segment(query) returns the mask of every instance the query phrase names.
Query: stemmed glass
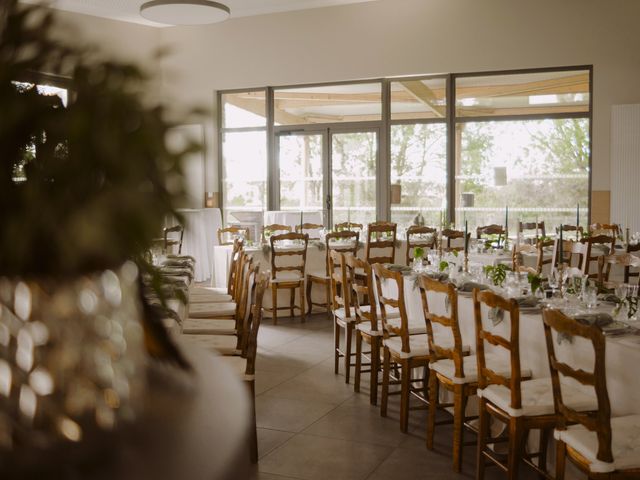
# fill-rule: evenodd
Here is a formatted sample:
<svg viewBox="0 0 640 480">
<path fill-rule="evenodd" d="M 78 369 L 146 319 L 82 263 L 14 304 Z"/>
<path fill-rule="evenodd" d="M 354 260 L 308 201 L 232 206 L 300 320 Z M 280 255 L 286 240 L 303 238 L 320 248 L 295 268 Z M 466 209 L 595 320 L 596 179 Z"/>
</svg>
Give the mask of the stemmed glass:
<svg viewBox="0 0 640 480">
<path fill-rule="evenodd" d="M 638 289 L 638 285 L 626 284 L 627 289 L 626 296 L 629 312 L 630 313 L 632 312 L 631 316 L 629 316 L 628 320 L 634 322 L 638 320 L 637 313 Z M 631 303 L 633 302 L 633 309 Z"/>
</svg>

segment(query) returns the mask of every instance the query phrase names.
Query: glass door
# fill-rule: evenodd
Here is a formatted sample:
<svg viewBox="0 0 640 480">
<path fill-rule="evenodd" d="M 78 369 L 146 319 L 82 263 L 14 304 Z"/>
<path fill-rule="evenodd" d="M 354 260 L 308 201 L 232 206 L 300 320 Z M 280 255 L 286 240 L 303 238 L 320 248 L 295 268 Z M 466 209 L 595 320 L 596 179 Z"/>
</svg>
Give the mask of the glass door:
<svg viewBox="0 0 640 480">
<path fill-rule="evenodd" d="M 376 200 L 377 196 L 376 177 L 378 154 L 378 135 L 377 130 L 359 131 L 330 131 L 331 149 L 330 159 L 331 163 L 331 194 L 332 220 L 333 224 L 349 221 L 365 225 L 376 220 Z"/>
<path fill-rule="evenodd" d="M 322 211 L 325 207 L 325 200 L 324 171 L 326 163 L 326 132 L 279 132 L 277 136 L 277 154 L 279 169 L 279 209 L 295 211 Z"/>
</svg>

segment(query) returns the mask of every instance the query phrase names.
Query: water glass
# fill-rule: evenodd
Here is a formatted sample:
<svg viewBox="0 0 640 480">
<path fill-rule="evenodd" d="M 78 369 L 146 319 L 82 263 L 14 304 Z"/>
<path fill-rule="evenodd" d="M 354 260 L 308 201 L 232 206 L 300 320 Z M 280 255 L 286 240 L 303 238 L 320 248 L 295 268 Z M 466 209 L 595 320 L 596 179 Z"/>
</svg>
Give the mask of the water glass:
<svg viewBox="0 0 640 480">
<path fill-rule="evenodd" d="M 598 296 L 598 291 L 597 287 L 593 286 L 585 286 L 583 293 L 583 299 L 588 309 L 593 309 L 597 307 L 598 303 L 597 294 Z"/>
</svg>

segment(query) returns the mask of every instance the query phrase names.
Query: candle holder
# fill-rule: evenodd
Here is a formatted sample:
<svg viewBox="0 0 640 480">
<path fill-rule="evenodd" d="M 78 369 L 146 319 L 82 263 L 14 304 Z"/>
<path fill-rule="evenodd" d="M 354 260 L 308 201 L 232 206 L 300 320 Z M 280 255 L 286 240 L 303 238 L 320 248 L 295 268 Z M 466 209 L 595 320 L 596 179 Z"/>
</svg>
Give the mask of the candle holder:
<svg viewBox="0 0 640 480">
<path fill-rule="evenodd" d="M 468 255 L 468 251 L 465 251 L 464 256 L 464 266 L 463 264 L 464 271 L 467 275 L 469 273 L 468 264 L 469 260 Z"/>
</svg>

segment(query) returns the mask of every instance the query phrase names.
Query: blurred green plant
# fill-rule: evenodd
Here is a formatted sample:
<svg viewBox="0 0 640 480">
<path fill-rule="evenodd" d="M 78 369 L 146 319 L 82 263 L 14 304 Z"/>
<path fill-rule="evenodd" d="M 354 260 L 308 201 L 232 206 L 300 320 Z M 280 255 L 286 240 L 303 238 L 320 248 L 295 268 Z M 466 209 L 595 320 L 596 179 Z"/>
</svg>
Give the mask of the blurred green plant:
<svg viewBox="0 0 640 480">
<path fill-rule="evenodd" d="M 166 121 L 162 107 L 147 105 L 144 98 L 149 79 L 137 66 L 103 59 L 96 52 L 85 47 L 67 46 L 51 37 L 52 15 L 49 10 L 20 4 L 15 0 L 0 0 L 0 154 L 0 275 L 46 275 L 65 277 L 113 267 L 132 257 L 141 257 L 161 231 L 165 217 L 170 214 L 176 215 L 175 202 L 184 194 L 180 161 L 184 153 L 196 151 L 200 146 L 192 144 L 176 154 L 165 146 L 165 137 L 173 125 Z M 34 84 L 42 72 L 67 78 L 70 89 L 68 107 L 64 107 L 58 97 L 39 94 Z M 16 81 L 32 83 L 25 87 L 16 85 Z"/>
</svg>

